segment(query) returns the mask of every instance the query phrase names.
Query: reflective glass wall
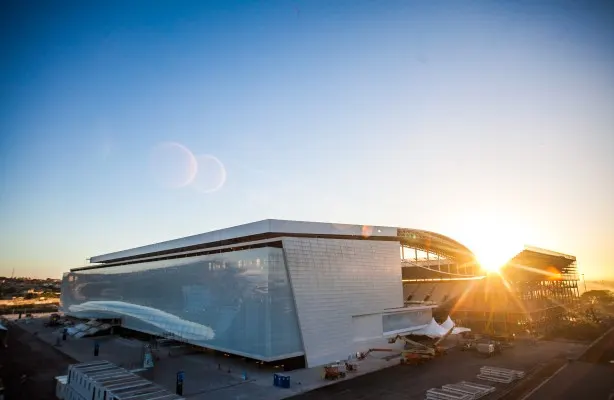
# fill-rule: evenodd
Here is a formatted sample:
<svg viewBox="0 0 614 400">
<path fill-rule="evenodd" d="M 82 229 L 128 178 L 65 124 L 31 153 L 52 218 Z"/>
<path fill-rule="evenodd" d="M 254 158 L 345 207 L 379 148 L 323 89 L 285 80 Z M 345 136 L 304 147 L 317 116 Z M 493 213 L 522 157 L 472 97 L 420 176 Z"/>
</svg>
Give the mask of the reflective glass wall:
<svg viewBox="0 0 614 400">
<path fill-rule="evenodd" d="M 130 329 L 177 338 L 198 345 L 265 360 L 270 360 L 299 355 L 303 352 L 295 309 L 282 249 L 270 247 L 186 258 L 141 263 L 66 273 L 62 285 L 61 303 L 63 312 L 82 318 L 122 318 L 123 325 Z"/>
<path fill-rule="evenodd" d="M 429 324 L 433 318 L 431 309 L 423 309 L 421 310 L 414 310 L 382 315 L 383 332 L 385 333 L 408 329 L 408 328 L 417 327 Z"/>
</svg>

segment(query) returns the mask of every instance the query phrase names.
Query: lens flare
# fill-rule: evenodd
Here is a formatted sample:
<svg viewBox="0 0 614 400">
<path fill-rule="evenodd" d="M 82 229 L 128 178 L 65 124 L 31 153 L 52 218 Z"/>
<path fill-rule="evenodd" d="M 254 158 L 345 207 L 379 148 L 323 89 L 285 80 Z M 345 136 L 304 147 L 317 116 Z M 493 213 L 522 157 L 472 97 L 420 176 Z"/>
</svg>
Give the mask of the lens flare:
<svg viewBox="0 0 614 400">
<path fill-rule="evenodd" d="M 189 149 L 183 145 L 175 142 L 162 143 L 156 146 L 151 153 L 150 164 L 153 176 L 157 183 L 166 188 L 179 188 L 184 187 L 190 184 L 196 176 L 198 168 L 197 160 Z"/>
<path fill-rule="evenodd" d="M 197 166 L 198 164 L 197 172 L 191 183 L 196 190 L 202 193 L 211 193 L 217 191 L 222 188 L 225 183 L 227 174 L 226 175 L 226 170 L 222 162 L 217 158 L 211 155 L 200 155 L 196 157 Z"/>
</svg>

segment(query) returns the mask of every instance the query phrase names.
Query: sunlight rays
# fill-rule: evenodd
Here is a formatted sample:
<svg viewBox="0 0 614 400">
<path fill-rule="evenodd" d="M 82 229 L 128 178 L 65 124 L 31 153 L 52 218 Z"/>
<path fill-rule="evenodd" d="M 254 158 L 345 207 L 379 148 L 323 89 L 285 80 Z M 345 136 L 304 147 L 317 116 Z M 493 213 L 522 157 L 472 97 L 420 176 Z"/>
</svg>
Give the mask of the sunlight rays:
<svg viewBox="0 0 614 400">
<path fill-rule="evenodd" d="M 560 279 L 562 274 L 558 273 L 554 273 L 547 270 L 540 269 L 516 263 L 508 262 L 505 266 L 507 270 L 508 267 L 515 268 L 529 272 L 530 272 L 543 275 L 548 277 L 552 279 Z"/>
</svg>

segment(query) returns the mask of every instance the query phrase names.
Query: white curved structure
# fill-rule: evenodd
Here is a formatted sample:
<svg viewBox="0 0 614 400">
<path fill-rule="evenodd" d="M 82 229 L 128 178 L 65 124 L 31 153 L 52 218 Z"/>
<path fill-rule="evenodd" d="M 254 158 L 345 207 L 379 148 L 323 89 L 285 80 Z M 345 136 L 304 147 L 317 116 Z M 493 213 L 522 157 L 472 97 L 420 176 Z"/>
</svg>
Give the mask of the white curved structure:
<svg viewBox="0 0 614 400">
<path fill-rule="evenodd" d="M 430 233 L 392 227 L 267 220 L 161 243 L 92 257 L 96 265 L 73 269 L 65 274 L 62 285 L 61 308 L 65 313 L 83 318 L 121 318 L 123 327 L 155 335 L 171 335 L 192 344 L 265 361 L 272 361 L 303 355 L 308 366 L 322 365 L 386 342 L 387 337 L 411 332 L 428 324 L 432 317 L 432 306 L 404 307 L 400 250 L 402 242 L 421 246 L 441 242 L 441 252 L 454 255 L 464 250 L 453 242 L 438 236 L 431 239 Z"/>
<path fill-rule="evenodd" d="M 428 336 L 432 338 L 436 338 L 444 336 L 448 331 L 443 328 L 436 322 L 433 317 L 430 322 L 427 326 L 412 332 L 412 334 L 417 335 L 421 335 Z"/>
<path fill-rule="evenodd" d="M 456 327 L 455 324 L 450 317 L 449 315 L 446 320 L 440 325 L 442 329 L 446 332 L 448 332 L 451 328 L 452 330 L 452 334 L 458 334 L 471 331 L 471 329 L 462 327 Z"/>
<path fill-rule="evenodd" d="M 136 319 L 186 340 L 211 340 L 215 338 L 215 332 L 209 327 L 180 318 L 172 314 L 164 312 L 158 309 L 133 304 L 119 301 L 89 301 L 80 304 L 70 305 L 68 308 L 69 312 L 75 314 L 99 314 L 108 318 L 123 318 L 128 317 Z"/>
<path fill-rule="evenodd" d="M 453 328 L 455 325 L 453 321 L 451 319 L 449 315 L 446 320 L 441 325 L 441 326 L 446 332 Z"/>
</svg>

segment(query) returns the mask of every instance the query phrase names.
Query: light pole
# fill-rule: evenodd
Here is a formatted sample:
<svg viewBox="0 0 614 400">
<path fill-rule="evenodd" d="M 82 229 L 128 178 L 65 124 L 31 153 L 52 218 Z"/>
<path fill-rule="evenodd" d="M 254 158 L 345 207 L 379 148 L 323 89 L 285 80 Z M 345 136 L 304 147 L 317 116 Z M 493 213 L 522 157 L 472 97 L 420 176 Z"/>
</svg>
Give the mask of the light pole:
<svg viewBox="0 0 614 400">
<path fill-rule="evenodd" d="M 585 277 L 585 275 L 586 274 L 582 273 L 582 278 L 584 285 L 584 292 L 587 292 Z"/>
</svg>

